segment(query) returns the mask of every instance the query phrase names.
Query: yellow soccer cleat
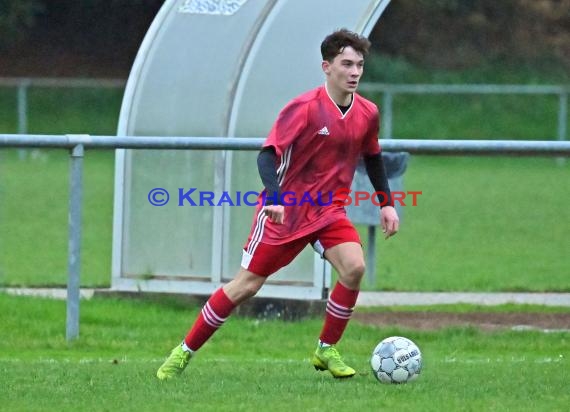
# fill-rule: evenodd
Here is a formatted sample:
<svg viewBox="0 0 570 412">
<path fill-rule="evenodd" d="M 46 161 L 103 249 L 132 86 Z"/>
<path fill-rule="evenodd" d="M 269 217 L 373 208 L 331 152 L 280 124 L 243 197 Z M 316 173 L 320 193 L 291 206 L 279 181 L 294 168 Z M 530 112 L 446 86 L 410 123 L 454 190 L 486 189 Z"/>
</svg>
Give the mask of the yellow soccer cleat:
<svg viewBox="0 0 570 412">
<path fill-rule="evenodd" d="M 156 375 L 159 380 L 167 380 L 172 378 L 181 374 L 188 364 L 192 356 L 191 353 L 183 350 L 181 345 L 179 345 L 174 348 L 169 356 L 166 360 L 161 366 L 158 370 Z"/>
<path fill-rule="evenodd" d="M 355 375 L 356 371 L 345 364 L 335 346 L 320 347 L 320 345 L 315 352 L 312 359 L 312 363 L 316 370 L 322 371 L 327 370 L 336 378 L 349 378 Z"/>
</svg>

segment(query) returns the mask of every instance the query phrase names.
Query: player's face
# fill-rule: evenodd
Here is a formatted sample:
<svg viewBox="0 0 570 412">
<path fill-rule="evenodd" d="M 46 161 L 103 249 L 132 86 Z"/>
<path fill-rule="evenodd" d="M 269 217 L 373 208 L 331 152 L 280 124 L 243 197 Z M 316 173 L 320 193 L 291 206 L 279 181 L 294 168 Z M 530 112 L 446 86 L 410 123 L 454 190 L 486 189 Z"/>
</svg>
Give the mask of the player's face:
<svg viewBox="0 0 570 412">
<path fill-rule="evenodd" d="M 342 53 L 337 55 L 332 62 L 324 61 L 322 65 L 327 78 L 327 86 L 332 89 L 337 93 L 344 94 L 350 94 L 356 91 L 358 84 L 363 72 L 364 60 L 363 55 L 352 48 L 348 46 L 343 49 Z"/>
</svg>

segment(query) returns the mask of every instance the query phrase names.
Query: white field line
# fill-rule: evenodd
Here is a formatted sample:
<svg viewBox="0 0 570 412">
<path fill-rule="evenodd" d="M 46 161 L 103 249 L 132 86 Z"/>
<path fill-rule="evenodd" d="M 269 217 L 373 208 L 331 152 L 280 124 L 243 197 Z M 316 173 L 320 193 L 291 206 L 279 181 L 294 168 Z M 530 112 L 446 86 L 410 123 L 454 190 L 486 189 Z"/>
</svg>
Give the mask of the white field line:
<svg viewBox="0 0 570 412">
<path fill-rule="evenodd" d="M 139 364 L 156 364 L 160 365 L 166 358 L 166 356 L 159 358 L 147 358 L 143 359 L 123 358 L 118 359 L 100 358 L 90 358 L 72 359 L 64 358 L 60 359 L 50 358 L 42 358 L 34 360 L 14 358 L 0 359 L 0 363 L 17 363 L 55 364 L 120 364 L 124 363 Z M 221 358 L 219 359 L 204 359 L 197 361 L 201 363 L 232 363 L 269 364 L 305 364 L 310 361 L 308 358 L 304 360 L 282 359 L 265 358 L 259 359 L 247 359 L 237 358 L 233 359 L 227 358 Z"/>
<path fill-rule="evenodd" d="M 561 354 L 555 357 L 550 357 L 531 359 L 523 357 L 515 358 L 516 357 L 506 358 L 445 358 L 442 363 L 475 364 L 482 364 L 505 363 L 531 363 L 538 364 L 561 363 L 566 361 L 565 356 Z"/>
<path fill-rule="evenodd" d="M 551 329 L 542 329 L 537 327 L 526 325 L 515 325 L 510 328 L 510 330 L 515 331 L 521 332 L 530 331 L 536 331 L 544 333 L 566 333 L 570 332 L 570 329 L 561 328 Z"/>
<path fill-rule="evenodd" d="M 85 358 L 77 360 L 73 359 L 63 359 L 43 358 L 35 360 L 11 358 L 9 359 L 0 359 L 0 363 L 28 364 L 32 363 L 43 364 L 111 364 L 115 363 L 119 364 L 123 363 L 138 364 L 159 364 L 163 362 L 165 358 L 138 359 L 126 358 L 116 359 L 111 360 L 106 358 Z M 563 363 L 568 361 L 564 355 L 560 354 L 552 357 L 535 358 L 535 359 L 524 357 L 501 357 L 493 358 L 489 357 L 475 358 L 467 358 L 451 357 L 438 360 L 428 360 L 429 364 L 447 363 L 460 364 L 477 364 L 510 363 L 542 364 Z M 195 360 L 200 363 L 210 363 L 271 364 L 309 364 L 309 358 L 303 360 L 264 358 L 258 359 L 224 358 L 218 359 L 207 359 Z"/>
</svg>

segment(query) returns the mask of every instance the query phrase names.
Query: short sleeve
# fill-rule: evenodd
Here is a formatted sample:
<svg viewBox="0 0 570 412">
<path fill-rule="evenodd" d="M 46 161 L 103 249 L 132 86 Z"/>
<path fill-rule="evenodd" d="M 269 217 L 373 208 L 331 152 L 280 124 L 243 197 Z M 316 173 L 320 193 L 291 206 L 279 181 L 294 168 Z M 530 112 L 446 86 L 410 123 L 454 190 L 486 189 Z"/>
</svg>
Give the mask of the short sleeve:
<svg viewBox="0 0 570 412">
<path fill-rule="evenodd" d="M 262 147 L 274 147 L 278 156 L 281 156 L 285 151 L 295 140 L 307 126 L 307 103 L 295 101 L 292 101 L 284 107 L 280 113 Z"/>
<path fill-rule="evenodd" d="M 373 115 L 369 118 L 367 126 L 367 133 L 363 141 L 362 154 L 366 156 L 373 155 L 377 154 L 381 152 L 381 148 L 378 140 L 379 134 L 380 122 L 379 113 L 377 109 L 376 109 Z"/>
</svg>

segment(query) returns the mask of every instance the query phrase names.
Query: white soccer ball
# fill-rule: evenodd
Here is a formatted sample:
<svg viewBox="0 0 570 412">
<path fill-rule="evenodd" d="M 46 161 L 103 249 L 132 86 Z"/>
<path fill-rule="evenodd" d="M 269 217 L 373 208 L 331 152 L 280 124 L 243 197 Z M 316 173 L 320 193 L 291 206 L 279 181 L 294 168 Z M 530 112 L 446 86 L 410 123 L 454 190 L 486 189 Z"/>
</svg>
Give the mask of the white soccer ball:
<svg viewBox="0 0 570 412">
<path fill-rule="evenodd" d="M 422 358 L 420 350 L 414 342 L 405 337 L 393 336 L 383 340 L 377 345 L 373 351 L 370 362 L 374 376 L 382 383 L 406 383 L 417 379 L 422 369 Z"/>
</svg>

